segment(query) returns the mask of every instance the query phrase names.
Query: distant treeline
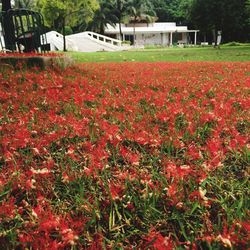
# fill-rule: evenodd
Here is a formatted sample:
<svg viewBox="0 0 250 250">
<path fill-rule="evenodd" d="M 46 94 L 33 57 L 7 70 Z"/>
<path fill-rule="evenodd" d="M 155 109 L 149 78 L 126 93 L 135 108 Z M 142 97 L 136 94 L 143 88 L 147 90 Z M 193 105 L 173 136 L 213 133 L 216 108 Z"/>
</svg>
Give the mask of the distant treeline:
<svg viewBox="0 0 250 250">
<path fill-rule="evenodd" d="M 250 0 L 90 0 L 19 0 L 15 0 L 15 7 L 23 7 L 35 9 L 42 11 L 48 29 L 54 29 L 61 32 L 64 24 L 66 25 L 66 33 L 79 32 L 79 31 L 90 30 L 103 33 L 106 25 L 117 23 L 154 21 L 163 22 L 175 22 L 179 25 L 188 25 L 190 29 L 200 29 L 199 37 L 200 41 L 214 41 L 218 31 L 222 31 L 222 36 L 223 42 L 237 41 L 242 42 L 250 42 Z"/>
</svg>

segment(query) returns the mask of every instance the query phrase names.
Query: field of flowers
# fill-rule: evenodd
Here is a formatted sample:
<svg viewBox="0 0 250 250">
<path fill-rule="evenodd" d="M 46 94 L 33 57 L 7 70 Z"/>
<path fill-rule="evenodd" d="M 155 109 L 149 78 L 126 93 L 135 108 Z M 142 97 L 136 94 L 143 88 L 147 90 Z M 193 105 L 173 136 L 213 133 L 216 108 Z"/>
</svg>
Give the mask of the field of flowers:
<svg viewBox="0 0 250 250">
<path fill-rule="evenodd" d="M 65 69 L 29 70 L 14 70 L 6 67 L 0 71 L 0 249 L 156 249 L 160 250 L 183 249 L 248 249 L 250 245 L 250 212 L 249 170 L 250 160 L 249 137 L 249 111 L 250 63 L 211 63 L 207 62 L 173 63 L 92 63 L 74 66 Z"/>
</svg>

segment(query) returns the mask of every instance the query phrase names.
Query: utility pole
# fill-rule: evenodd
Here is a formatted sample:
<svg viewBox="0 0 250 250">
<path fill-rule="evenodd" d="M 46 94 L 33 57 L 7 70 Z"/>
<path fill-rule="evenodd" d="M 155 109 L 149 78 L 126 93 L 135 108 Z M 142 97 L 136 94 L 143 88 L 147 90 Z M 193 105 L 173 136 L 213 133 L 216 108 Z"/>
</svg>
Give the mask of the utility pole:
<svg viewBox="0 0 250 250">
<path fill-rule="evenodd" d="M 13 20 L 7 13 L 7 11 L 11 9 L 11 0 L 2 0 L 3 21 L 3 23 L 2 21 L 4 34 L 5 48 L 12 51 L 15 50 L 15 33 Z"/>
</svg>

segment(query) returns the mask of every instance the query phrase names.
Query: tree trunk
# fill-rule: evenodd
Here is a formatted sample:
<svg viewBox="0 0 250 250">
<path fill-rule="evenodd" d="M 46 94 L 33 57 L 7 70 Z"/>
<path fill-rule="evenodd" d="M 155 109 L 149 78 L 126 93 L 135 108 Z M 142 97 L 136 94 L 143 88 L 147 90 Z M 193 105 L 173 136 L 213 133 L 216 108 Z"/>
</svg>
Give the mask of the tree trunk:
<svg viewBox="0 0 250 250">
<path fill-rule="evenodd" d="M 123 41 L 123 36 L 121 26 L 121 21 L 119 19 L 119 28 L 120 36 L 120 40 Z"/>
<path fill-rule="evenodd" d="M 217 42 L 218 30 L 216 27 L 214 30 L 213 28 L 213 36 L 214 44 L 214 48 L 218 47 L 217 46 Z"/>
<path fill-rule="evenodd" d="M 9 0 L 2 0 L 2 11 L 4 12 L 3 17 L 3 26 L 4 34 L 5 48 L 9 50 L 14 51 L 15 49 L 15 31 L 14 26 L 13 19 L 7 15 L 7 11 L 11 9 L 11 1 Z"/>
<path fill-rule="evenodd" d="M 2 11 L 6 11 L 10 9 L 11 9 L 11 1 L 9 0 L 2 0 Z"/>
<path fill-rule="evenodd" d="M 105 32 L 105 28 L 103 24 L 100 24 L 100 26 L 99 31 L 101 35 L 104 35 L 105 34 L 104 30 Z"/>
<path fill-rule="evenodd" d="M 123 5 L 121 0 L 117 0 L 116 5 L 118 11 L 118 15 L 117 15 L 119 23 L 119 30 L 120 36 L 120 40 L 123 41 L 123 36 L 121 26 L 121 22 L 123 14 L 122 8 L 123 10 Z"/>
<path fill-rule="evenodd" d="M 66 52 L 67 51 L 66 48 L 66 40 L 65 27 L 65 17 L 63 17 L 63 51 Z"/>
</svg>

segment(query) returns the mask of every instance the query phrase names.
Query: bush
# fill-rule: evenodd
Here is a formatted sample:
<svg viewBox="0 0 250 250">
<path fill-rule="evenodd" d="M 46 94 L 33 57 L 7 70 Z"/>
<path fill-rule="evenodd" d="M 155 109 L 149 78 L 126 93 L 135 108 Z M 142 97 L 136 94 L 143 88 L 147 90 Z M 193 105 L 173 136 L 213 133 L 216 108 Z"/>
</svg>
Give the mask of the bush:
<svg viewBox="0 0 250 250">
<path fill-rule="evenodd" d="M 127 40 L 123 41 L 122 40 L 122 45 L 131 45 L 131 41 Z"/>
<path fill-rule="evenodd" d="M 160 49 L 165 47 L 161 45 L 145 45 L 145 49 Z"/>
<path fill-rule="evenodd" d="M 240 46 L 244 44 L 237 42 L 233 41 L 228 43 L 223 44 L 223 46 Z"/>
<path fill-rule="evenodd" d="M 65 35 L 69 35 L 73 34 L 73 31 L 70 26 L 65 26 Z"/>
</svg>

